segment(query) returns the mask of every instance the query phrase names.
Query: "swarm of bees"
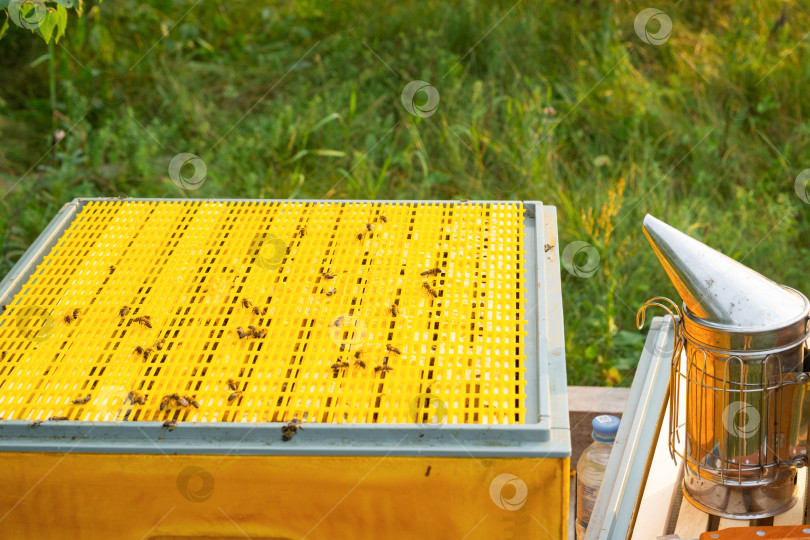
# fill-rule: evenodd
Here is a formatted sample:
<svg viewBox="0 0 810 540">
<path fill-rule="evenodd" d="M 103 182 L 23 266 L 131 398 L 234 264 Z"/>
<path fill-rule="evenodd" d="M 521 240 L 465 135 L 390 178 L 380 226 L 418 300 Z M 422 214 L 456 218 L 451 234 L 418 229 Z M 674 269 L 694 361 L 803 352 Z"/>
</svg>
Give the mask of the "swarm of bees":
<svg viewBox="0 0 810 540">
<path fill-rule="evenodd" d="M 65 315 L 63 319 L 66 324 L 70 324 L 74 321 L 78 319 L 80 314 L 80 310 L 79 309 L 75 309 L 71 312 L 70 312 L 66 315 Z"/>
<path fill-rule="evenodd" d="M 199 409 L 199 403 L 192 397 L 186 396 L 182 396 L 176 393 L 172 393 L 164 396 L 161 401 L 160 406 L 160 410 L 162 411 L 173 402 L 181 407 L 185 407 L 192 406 Z"/>
<path fill-rule="evenodd" d="M 293 418 L 292 420 L 281 428 L 282 434 L 282 440 L 286 442 L 291 440 L 296 434 L 298 430 L 303 430 L 303 424 L 298 418 Z"/>
<path fill-rule="evenodd" d="M 435 276 L 442 275 L 443 271 L 438 267 L 434 267 L 420 273 L 421 276 Z"/>
<path fill-rule="evenodd" d="M 151 329 L 152 328 L 151 317 L 148 315 L 143 315 L 145 316 L 140 316 L 133 319 L 131 321 Z"/>
<path fill-rule="evenodd" d="M 84 404 L 88 403 L 91 399 L 91 395 L 89 393 L 86 397 L 72 400 L 72 404 Z"/>
<path fill-rule="evenodd" d="M 247 331 L 242 328 L 243 327 L 238 327 L 236 331 L 240 339 L 249 338 L 253 338 L 260 339 L 266 337 L 267 333 L 266 329 L 258 329 L 254 326 L 250 325 Z"/>
</svg>

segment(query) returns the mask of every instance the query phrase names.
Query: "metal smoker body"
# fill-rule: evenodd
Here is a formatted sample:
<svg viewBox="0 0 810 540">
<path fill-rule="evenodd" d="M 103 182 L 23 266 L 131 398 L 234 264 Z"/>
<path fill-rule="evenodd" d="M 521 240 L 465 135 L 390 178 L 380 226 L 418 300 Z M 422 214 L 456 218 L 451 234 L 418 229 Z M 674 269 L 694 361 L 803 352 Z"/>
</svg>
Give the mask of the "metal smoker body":
<svg viewBox="0 0 810 540">
<path fill-rule="evenodd" d="M 677 346 L 671 357 L 669 449 L 685 461 L 683 493 L 696 506 L 712 514 L 731 518 L 752 519 L 778 515 L 796 504 L 796 468 L 807 465 L 809 401 L 808 374 L 804 373 L 804 359 L 810 336 L 810 302 L 804 294 L 774 282 L 649 215 L 644 219 L 644 231 L 684 302 L 682 311 L 669 300 L 655 297 L 638 312 L 642 323 L 645 308 L 652 304 L 667 309 L 676 321 Z M 685 384 L 685 418 L 679 418 L 680 384 Z"/>
</svg>

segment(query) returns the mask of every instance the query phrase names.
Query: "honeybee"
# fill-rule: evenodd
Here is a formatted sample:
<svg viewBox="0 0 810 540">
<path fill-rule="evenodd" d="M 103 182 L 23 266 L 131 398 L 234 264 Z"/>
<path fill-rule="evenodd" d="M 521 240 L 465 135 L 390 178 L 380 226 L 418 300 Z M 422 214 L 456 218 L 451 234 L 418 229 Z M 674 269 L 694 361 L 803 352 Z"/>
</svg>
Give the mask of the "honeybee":
<svg viewBox="0 0 810 540">
<path fill-rule="evenodd" d="M 243 395 L 242 391 L 235 391 L 228 397 L 228 401 L 231 402 L 240 397 Z"/>
<path fill-rule="evenodd" d="M 338 317 L 330 324 L 335 327 L 341 327 L 346 317 L 342 315 Z"/>
<path fill-rule="evenodd" d="M 162 399 L 160 403 L 160 410 L 163 411 L 170 403 L 173 399 L 173 394 L 168 394 L 170 395 L 165 395 Z"/>
<path fill-rule="evenodd" d="M 122 317 L 126 316 L 130 311 L 131 310 L 130 307 L 125 305 L 120 309 L 119 314 Z"/>
<path fill-rule="evenodd" d="M 89 402 L 92 396 L 88 394 L 86 397 L 72 400 L 72 404 L 85 404 Z"/>
<path fill-rule="evenodd" d="M 165 339 L 159 339 L 155 344 L 155 348 L 158 350 L 162 350 L 162 349 L 165 344 Z"/>
<path fill-rule="evenodd" d="M 245 298 L 241 302 L 243 306 L 244 307 L 248 309 L 252 307 L 252 304 L 250 300 Z"/>
<path fill-rule="evenodd" d="M 109 273 L 112 274 L 116 269 L 117 268 L 113 265 L 110 265 L 109 268 Z"/>
<path fill-rule="evenodd" d="M 229 388 L 233 391 L 238 391 L 238 383 L 232 379 L 228 379 L 227 384 Z"/>
<path fill-rule="evenodd" d="M 364 361 L 357 359 L 354 361 L 354 365 L 357 366 L 358 366 L 364 369 L 366 368 L 366 364 Z"/>
<path fill-rule="evenodd" d="M 335 294 L 336 294 L 337 290 L 336 288 L 333 288 L 331 289 L 325 293 L 327 297 L 328 296 L 331 296 Z"/>
<path fill-rule="evenodd" d="M 436 351 L 437 350 L 437 346 L 435 345 L 434 344 L 431 348 L 432 351 Z"/>
<path fill-rule="evenodd" d="M 386 350 L 395 354 L 400 355 L 401 353 L 402 352 L 398 349 L 389 344 L 386 345 Z"/>
<path fill-rule="evenodd" d="M 384 215 L 380 215 L 380 219 L 383 223 L 387 223 L 387 219 Z"/>
<path fill-rule="evenodd" d="M 40 425 L 43 421 L 41 420 L 36 420 L 31 423 L 31 427 L 36 427 Z"/>
<path fill-rule="evenodd" d="M 364 236 L 363 233 L 358 233 L 356 236 L 357 240 L 362 241 Z"/>
<path fill-rule="evenodd" d="M 439 275 L 443 273 L 442 270 L 438 267 L 434 267 L 422 272 L 420 275 L 423 276 L 435 276 Z"/>
<path fill-rule="evenodd" d="M 336 276 L 336 275 L 328 273 L 329 272 L 322 272 L 321 275 L 326 279 L 330 280 L 335 278 Z"/>
<path fill-rule="evenodd" d="M 0 352 L 0 361 L 1 361 L 6 357 L 6 353 L 5 351 L 1 351 L 3 352 Z"/>
<path fill-rule="evenodd" d="M 162 424 L 163 429 L 167 429 L 168 431 L 172 431 L 178 426 L 178 422 L 176 420 L 172 420 L 170 421 L 166 421 Z"/>
<path fill-rule="evenodd" d="M 365 225 L 366 230 L 370 232 L 373 231 L 373 227 L 371 223 Z"/>
<path fill-rule="evenodd" d="M 305 236 L 306 232 L 306 226 L 303 227 L 297 230 L 293 237 L 298 237 L 302 238 Z"/>
<path fill-rule="evenodd" d="M 146 403 L 146 398 L 135 391 L 129 391 L 127 398 L 130 403 L 136 405 L 142 405 Z"/>
<path fill-rule="evenodd" d="M 282 440 L 286 442 L 292 439 L 295 435 L 299 429 L 303 430 L 303 425 L 301 421 L 294 417 L 292 420 L 281 428 L 282 434 Z"/>
<path fill-rule="evenodd" d="M 140 356 L 144 356 L 145 350 L 143 347 L 139 346 L 137 346 L 134 351 L 134 352 Z"/>
<path fill-rule="evenodd" d="M 554 248 L 556 246 L 549 244 L 545 244 L 544 247 L 544 252 L 547 252 Z"/>
<path fill-rule="evenodd" d="M 396 317 L 399 313 L 396 303 L 395 303 L 391 305 L 389 309 L 393 317 Z"/>
<path fill-rule="evenodd" d="M 189 405 L 189 401 L 184 397 L 177 394 L 173 394 L 173 397 L 177 404 L 182 407 L 188 407 Z"/>
<path fill-rule="evenodd" d="M 331 369 L 336 373 L 341 369 L 343 369 L 349 367 L 349 363 L 344 361 L 339 361 L 333 364 L 332 363 Z"/>
<path fill-rule="evenodd" d="M 264 310 L 260 310 L 259 308 L 254 306 L 251 311 L 255 315 L 262 315 L 266 313 L 267 309 L 265 306 Z"/>
<path fill-rule="evenodd" d="M 73 311 L 64 316 L 64 319 L 65 323 L 69 324 L 78 319 L 78 318 L 80 314 L 80 310 L 78 309 L 74 309 Z"/>
<path fill-rule="evenodd" d="M 195 399 L 192 397 L 187 396 L 183 396 L 186 401 L 192 406 L 196 408 L 199 408 L 199 402 Z"/>
<path fill-rule="evenodd" d="M 386 364 L 381 365 L 375 366 L 375 372 L 380 372 L 385 373 L 393 370 L 394 369 Z"/>
<path fill-rule="evenodd" d="M 357 350 L 354 355 L 355 359 L 359 360 L 363 354 L 363 351 L 361 350 Z"/>
<path fill-rule="evenodd" d="M 422 286 L 425 288 L 428 293 L 429 294 L 434 298 L 438 298 L 438 293 L 432 288 L 428 282 L 424 282 Z"/>
<path fill-rule="evenodd" d="M 52 416 L 47 419 L 49 421 L 64 421 L 68 420 L 68 417 L 64 416 Z"/>
<path fill-rule="evenodd" d="M 151 329 L 152 328 L 151 319 L 149 315 L 145 315 L 143 316 L 137 317 L 133 319 L 133 322 L 140 324 L 147 327 Z"/>
<path fill-rule="evenodd" d="M 248 335 L 242 327 L 238 327 L 236 330 L 239 339 L 242 339 L 246 337 Z"/>
</svg>

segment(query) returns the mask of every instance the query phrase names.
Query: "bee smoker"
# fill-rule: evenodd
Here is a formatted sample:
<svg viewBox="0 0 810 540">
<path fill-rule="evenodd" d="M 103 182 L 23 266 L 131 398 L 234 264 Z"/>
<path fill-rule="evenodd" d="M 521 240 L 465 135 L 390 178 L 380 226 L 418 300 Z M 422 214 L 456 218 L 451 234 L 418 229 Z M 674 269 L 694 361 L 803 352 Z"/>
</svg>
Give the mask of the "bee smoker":
<svg viewBox="0 0 810 540">
<path fill-rule="evenodd" d="M 642 326 L 646 308 L 653 305 L 666 309 L 672 317 L 677 341 L 672 354 L 669 406 L 669 444 L 671 455 L 684 461 L 683 495 L 696 506 L 711 514 L 729 518 L 754 519 L 778 515 L 796 504 L 796 469 L 808 464 L 808 419 L 810 415 L 809 373 L 805 373 L 804 358 L 810 344 L 810 302 L 802 292 L 777 284 L 745 266 L 647 214 L 643 224 L 644 232 L 682 299 L 682 309 L 666 298 L 656 297 L 640 308 L 637 319 Z M 679 403 L 683 394 L 686 404 Z"/>
</svg>

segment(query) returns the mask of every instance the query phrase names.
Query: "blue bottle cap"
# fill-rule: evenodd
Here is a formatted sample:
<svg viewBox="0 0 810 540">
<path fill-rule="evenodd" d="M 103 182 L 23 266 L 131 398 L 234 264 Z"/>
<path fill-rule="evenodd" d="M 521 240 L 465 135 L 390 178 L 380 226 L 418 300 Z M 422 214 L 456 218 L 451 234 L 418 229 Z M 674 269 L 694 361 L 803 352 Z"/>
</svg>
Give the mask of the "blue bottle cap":
<svg viewBox="0 0 810 540">
<path fill-rule="evenodd" d="M 599 415 L 592 420 L 593 436 L 596 440 L 603 442 L 609 442 L 614 440 L 620 424 L 620 419 L 615 416 L 609 415 Z"/>
</svg>

